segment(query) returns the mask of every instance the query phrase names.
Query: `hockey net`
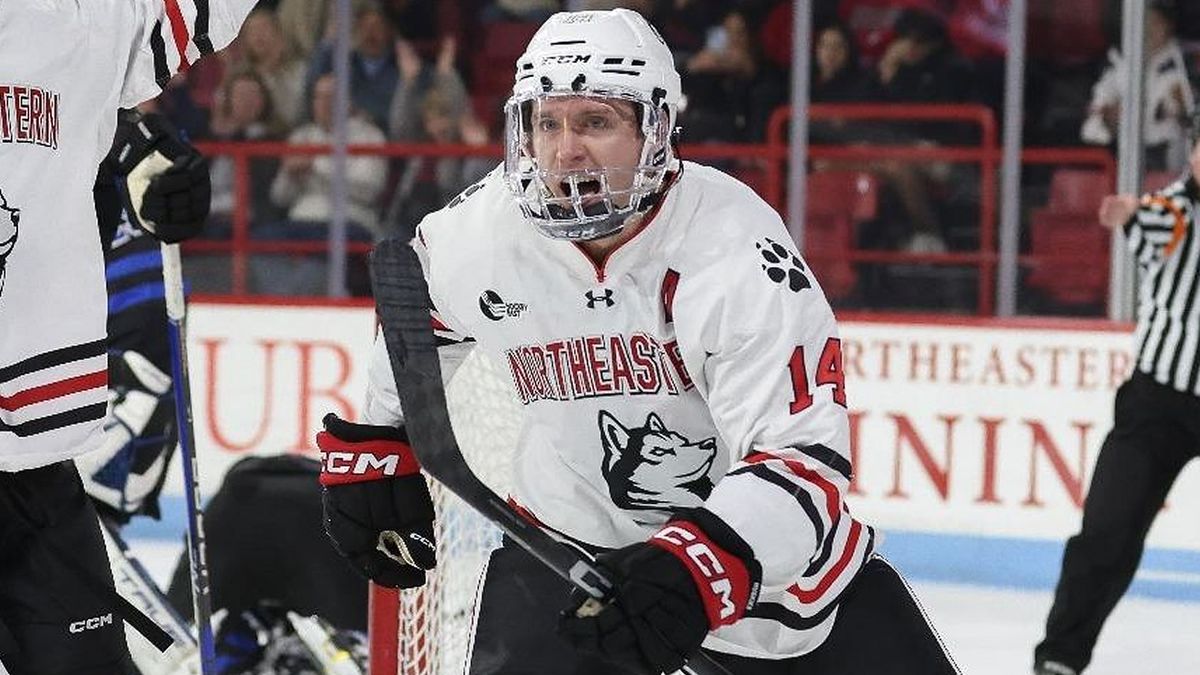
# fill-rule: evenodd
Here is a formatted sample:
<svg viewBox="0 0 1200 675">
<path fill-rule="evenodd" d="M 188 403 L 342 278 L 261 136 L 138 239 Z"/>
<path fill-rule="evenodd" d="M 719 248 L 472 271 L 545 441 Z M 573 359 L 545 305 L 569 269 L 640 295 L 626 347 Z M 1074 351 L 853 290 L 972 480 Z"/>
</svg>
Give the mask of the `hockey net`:
<svg viewBox="0 0 1200 675">
<path fill-rule="evenodd" d="M 438 566 L 423 588 L 398 592 L 372 586 L 370 630 L 371 652 L 370 675 L 461 675 L 468 650 L 473 609 L 481 569 L 491 551 L 500 544 L 500 530 L 432 479 L 429 484 L 437 513 Z M 446 390 L 449 411 L 459 445 L 474 472 L 499 495 L 506 496 L 511 479 L 512 456 L 524 415 L 503 372 L 479 349 L 473 350 L 454 375 Z"/>
</svg>

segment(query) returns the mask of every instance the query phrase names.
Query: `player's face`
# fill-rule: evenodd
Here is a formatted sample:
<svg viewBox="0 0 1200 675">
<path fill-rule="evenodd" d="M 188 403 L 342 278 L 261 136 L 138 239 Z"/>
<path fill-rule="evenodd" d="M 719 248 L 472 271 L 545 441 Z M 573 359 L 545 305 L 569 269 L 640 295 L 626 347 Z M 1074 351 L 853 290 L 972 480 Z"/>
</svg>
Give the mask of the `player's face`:
<svg viewBox="0 0 1200 675">
<path fill-rule="evenodd" d="M 564 178 L 574 172 L 601 169 L 607 169 L 610 191 L 627 190 L 633 183 L 634 169 L 639 163 L 643 141 L 633 103 L 614 99 L 590 97 L 557 97 L 535 100 L 531 114 L 531 151 L 540 169 L 547 172 L 546 182 L 549 189 L 558 197 L 568 196 L 570 189 Z M 601 191 L 597 180 L 580 181 L 578 189 L 586 195 Z"/>
</svg>

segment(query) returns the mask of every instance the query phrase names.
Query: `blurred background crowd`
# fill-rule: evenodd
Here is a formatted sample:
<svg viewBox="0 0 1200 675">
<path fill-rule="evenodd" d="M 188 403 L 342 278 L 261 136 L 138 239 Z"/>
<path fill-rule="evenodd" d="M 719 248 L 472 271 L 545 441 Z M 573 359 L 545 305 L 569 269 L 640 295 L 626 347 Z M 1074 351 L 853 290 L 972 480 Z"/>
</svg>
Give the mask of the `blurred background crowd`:
<svg viewBox="0 0 1200 675">
<path fill-rule="evenodd" d="M 789 103 L 793 0 L 355 0 L 353 4 L 349 139 L 352 144 L 431 143 L 479 147 L 478 156 L 353 155 L 348 165 L 349 241 L 366 244 L 381 237 L 410 234 L 417 221 L 488 171 L 499 160 L 503 103 L 512 84 L 514 62 L 542 20 L 555 11 L 625 7 L 641 12 L 658 28 L 674 51 L 687 99 L 681 119 L 684 147 L 713 143 L 762 144 L 770 137 L 772 114 Z M 849 221 L 845 244 L 822 243 L 818 229 L 809 255 L 836 303 L 845 306 L 978 310 L 978 267 L 919 264 L 953 252 L 978 252 L 989 244 L 982 236 L 980 163 L 897 159 L 822 158 L 815 152 L 810 163 L 810 221 L 819 227 L 822 210 Z M 1008 0 L 814 0 L 811 101 L 820 104 L 968 104 L 987 109 L 1001 128 Z M 262 0 L 232 47 L 175 79 L 156 104 L 195 141 L 277 141 L 296 144 L 328 144 L 332 139 L 334 12 L 330 0 Z M 1029 0 L 1024 148 L 1099 148 L 1114 152 L 1124 74 L 1120 46 L 1120 0 Z M 1146 169 L 1163 180 L 1185 167 L 1187 121 L 1194 110 L 1200 63 L 1200 3 L 1151 0 L 1147 17 L 1144 132 Z M 249 238 L 267 242 L 324 242 L 331 214 L 332 160 L 326 155 L 257 156 L 249 164 Z M 921 119 L 888 122 L 813 115 L 809 141 L 816 146 L 979 146 L 979 127 Z M 1075 199 L 1093 220 L 1098 196 L 1112 187 L 1051 165 L 1032 165 L 1023 172 L 1023 217 L 1032 222 L 1041 210 L 1069 209 Z M 295 247 L 290 254 L 255 255 L 245 292 L 324 295 L 326 267 L 321 253 Z M 1026 312 L 1102 313 L 1107 268 L 1100 280 L 1026 295 Z M 213 164 L 214 202 L 208 240 L 230 240 L 234 227 L 234 161 L 216 151 Z M 190 275 L 199 290 L 229 291 L 228 255 L 196 255 L 190 255 L 207 273 Z M 734 155 L 711 162 L 761 190 L 765 179 L 761 158 Z M 843 249 L 909 252 L 912 264 L 854 263 L 830 258 Z M 368 292 L 361 265 L 351 265 L 346 282 L 353 295 Z M 1023 253 L 1038 246 L 1029 221 L 1022 234 Z M 1031 264 L 1022 283 L 1048 284 Z"/>
</svg>

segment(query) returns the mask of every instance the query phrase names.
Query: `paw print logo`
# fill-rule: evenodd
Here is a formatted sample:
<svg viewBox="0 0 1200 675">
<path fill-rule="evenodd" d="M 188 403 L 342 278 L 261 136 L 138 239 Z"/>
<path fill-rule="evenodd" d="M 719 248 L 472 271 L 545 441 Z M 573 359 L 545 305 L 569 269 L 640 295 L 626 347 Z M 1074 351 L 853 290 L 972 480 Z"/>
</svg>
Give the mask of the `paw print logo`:
<svg viewBox="0 0 1200 675">
<path fill-rule="evenodd" d="M 764 262 L 762 267 L 769 279 L 778 284 L 786 283 L 789 289 L 797 292 L 812 287 L 805 273 L 805 266 L 797 256 L 781 244 L 769 238 L 755 244 Z"/>
</svg>

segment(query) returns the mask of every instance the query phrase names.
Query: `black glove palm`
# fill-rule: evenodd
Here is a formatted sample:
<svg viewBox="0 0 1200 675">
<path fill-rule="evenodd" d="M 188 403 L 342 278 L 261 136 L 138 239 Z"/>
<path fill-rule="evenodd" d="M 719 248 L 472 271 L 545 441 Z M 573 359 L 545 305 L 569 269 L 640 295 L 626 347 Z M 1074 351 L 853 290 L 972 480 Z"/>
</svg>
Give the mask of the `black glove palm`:
<svg viewBox="0 0 1200 675">
<path fill-rule="evenodd" d="M 615 601 L 593 617 L 579 616 L 576 609 L 568 609 L 560 616 L 559 631 L 565 640 L 581 650 L 598 653 L 630 672 L 654 674 L 677 672 L 690 657 L 697 653 L 709 630 L 703 602 L 686 567 L 671 553 L 645 543 L 638 543 L 601 556 L 598 561 L 618 582 Z M 577 591 L 573 599 L 577 605 L 584 604 L 588 597 Z"/>
<path fill-rule="evenodd" d="M 143 223 L 150 222 L 155 224 L 154 235 L 166 243 L 176 243 L 198 234 L 209 214 L 211 203 L 211 186 L 208 161 L 198 153 L 176 157 L 170 168 L 151 179 L 143 199 L 140 215 Z"/>
<path fill-rule="evenodd" d="M 710 630 L 737 622 L 755 602 L 762 573 L 751 548 L 717 516 L 703 509 L 683 510 L 648 541 L 640 542 L 600 556 L 597 562 L 609 571 L 614 584 L 614 601 L 595 612 L 582 595 L 575 596 L 576 603 L 560 616 L 559 630 L 565 640 L 582 650 L 595 652 L 637 673 L 675 673 L 696 653 Z"/>
<path fill-rule="evenodd" d="M 419 470 L 403 429 L 349 423 L 331 414 L 323 419 L 325 430 L 316 437 L 322 453 L 322 482 L 325 530 L 339 552 L 369 579 L 380 585 L 396 588 L 413 588 L 425 583 L 425 572 L 436 565 L 433 506 L 426 482 Z"/>
<path fill-rule="evenodd" d="M 211 207 L 211 183 L 208 161 L 182 139 L 178 131 L 161 115 L 129 109 L 120 111 L 113 149 L 110 154 L 124 183 L 123 195 L 126 211 L 134 222 L 160 240 L 169 243 L 178 243 L 201 232 Z"/>
</svg>

